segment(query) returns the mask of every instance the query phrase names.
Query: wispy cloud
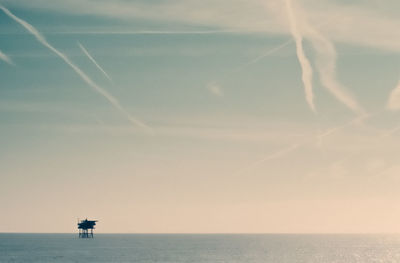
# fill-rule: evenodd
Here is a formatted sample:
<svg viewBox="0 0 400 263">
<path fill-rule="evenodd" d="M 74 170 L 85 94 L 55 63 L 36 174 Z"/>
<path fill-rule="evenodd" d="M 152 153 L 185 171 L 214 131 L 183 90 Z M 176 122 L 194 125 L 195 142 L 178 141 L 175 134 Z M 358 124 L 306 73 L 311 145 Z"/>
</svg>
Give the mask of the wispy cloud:
<svg viewBox="0 0 400 263">
<path fill-rule="evenodd" d="M 221 87 L 215 82 L 211 82 L 207 84 L 206 87 L 207 88 L 209 92 L 218 97 L 223 97 L 224 95 L 224 93 Z"/>
<path fill-rule="evenodd" d="M 386 138 L 392 136 L 398 132 L 400 131 L 400 125 L 398 126 L 396 126 L 396 127 L 384 132 L 381 136 L 382 138 Z"/>
<path fill-rule="evenodd" d="M 83 45 L 79 42 L 78 41 L 78 45 L 83 52 L 93 63 L 103 74 L 106 78 L 112 82 L 112 80 L 110 76 L 107 73 L 97 62 L 91 55 Z"/>
<path fill-rule="evenodd" d="M 123 108 L 118 100 L 104 89 L 99 86 L 87 75 L 77 66 L 64 54 L 60 51 L 47 42 L 44 36 L 33 26 L 25 21 L 21 19 L 16 16 L 6 8 L 0 4 L 0 9 L 7 15 L 21 25 L 33 35 L 39 42 L 50 50 L 58 56 L 78 74 L 81 79 L 93 89 L 100 94 L 105 98 L 123 115 L 133 124 L 146 129 L 152 131 L 151 127 L 150 127 L 141 121 L 137 119 L 132 116 Z"/>
<path fill-rule="evenodd" d="M 291 33 L 295 41 L 296 45 L 296 51 L 299 62 L 301 66 L 302 72 L 302 80 L 304 85 L 306 100 L 310 107 L 314 112 L 316 111 L 314 101 L 313 102 L 314 97 L 312 83 L 313 75 L 313 71 L 310 63 L 304 51 L 303 46 L 303 37 L 299 29 L 298 25 L 297 18 L 294 12 L 291 0 L 285 0 L 285 4 Z"/>
<path fill-rule="evenodd" d="M 386 108 L 393 111 L 396 111 L 400 109 L 400 81 L 399 81 L 396 87 L 391 93 L 389 97 L 389 98 Z"/>
<path fill-rule="evenodd" d="M 14 65 L 13 61 L 5 54 L 0 50 L 0 60 L 2 60 L 7 63 L 11 65 Z"/>
</svg>

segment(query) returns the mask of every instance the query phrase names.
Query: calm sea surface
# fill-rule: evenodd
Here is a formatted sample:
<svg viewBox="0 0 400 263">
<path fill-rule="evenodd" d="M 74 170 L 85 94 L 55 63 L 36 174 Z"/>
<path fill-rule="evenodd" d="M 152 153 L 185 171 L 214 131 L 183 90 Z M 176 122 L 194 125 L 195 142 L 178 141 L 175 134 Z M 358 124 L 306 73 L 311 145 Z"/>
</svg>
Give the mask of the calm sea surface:
<svg viewBox="0 0 400 263">
<path fill-rule="evenodd" d="M 0 234 L 0 262 L 172 262 L 213 262 L 247 262 L 258 263 L 272 262 L 276 263 L 283 262 L 321 262 L 400 262 L 400 235 L 260 235 L 153 235 L 119 234 L 97 234 L 94 239 L 78 239 L 76 235 L 70 234 Z"/>
</svg>

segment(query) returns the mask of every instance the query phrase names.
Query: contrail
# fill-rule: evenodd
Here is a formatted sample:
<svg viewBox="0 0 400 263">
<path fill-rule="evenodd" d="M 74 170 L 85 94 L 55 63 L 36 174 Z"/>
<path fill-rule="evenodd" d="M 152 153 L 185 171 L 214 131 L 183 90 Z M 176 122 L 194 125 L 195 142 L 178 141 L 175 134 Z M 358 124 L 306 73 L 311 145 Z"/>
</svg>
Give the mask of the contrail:
<svg viewBox="0 0 400 263">
<path fill-rule="evenodd" d="M 251 65 L 256 63 L 262 59 L 278 51 L 287 46 L 293 42 L 293 39 L 289 39 L 288 41 L 284 42 L 278 46 L 275 47 L 271 49 L 269 49 L 265 52 L 259 56 L 244 64 L 240 67 L 235 70 L 238 71 L 242 70 Z"/>
<path fill-rule="evenodd" d="M 309 39 L 313 47 L 316 51 L 316 64 L 322 85 L 327 89 L 341 102 L 353 111 L 359 114 L 363 114 L 365 113 L 358 103 L 345 89 L 341 83 L 340 84 L 336 77 L 336 51 L 333 43 L 317 30 L 316 27 L 311 25 L 305 17 L 301 17 L 301 24 L 305 29 L 305 38 Z M 289 20 L 291 33 L 295 41 L 297 54 L 300 63 L 302 68 L 303 74 L 302 78 L 305 86 L 307 101 L 313 109 L 312 76 L 312 69 L 309 61 L 305 56 L 302 44 L 303 36 L 298 27 L 298 22 L 295 15 L 291 0 L 285 0 L 286 8 Z"/>
<path fill-rule="evenodd" d="M 340 126 L 335 127 L 328 130 L 317 136 L 318 139 L 321 139 L 334 133 L 347 127 L 357 123 L 361 123 L 361 122 L 378 114 L 378 113 L 374 114 L 365 114 L 358 116 L 350 121 Z"/>
<path fill-rule="evenodd" d="M 394 89 L 393 90 L 390 95 L 389 98 L 386 108 L 390 110 L 395 111 L 400 109 L 400 81 L 399 81 L 396 88 Z"/>
<path fill-rule="evenodd" d="M 316 112 L 315 106 L 313 100 L 314 97 L 313 92 L 312 81 L 313 75 L 313 71 L 310 63 L 304 52 L 302 41 L 303 41 L 303 37 L 298 27 L 295 15 L 294 14 L 292 5 L 291 0 L 285 0 L 287 14 L 289 20 L 290 30 L 295 42 L 296 46 L 296 51 L 298 59 L 302 69 L 302 79 L 304 86 L 306 96 L 306 100 L 312 110 L 312 111 Z"/>
<path fill-rule="evenodd" d="M 246 171 L 251 169 L 262 163 L 270 161 L 281 157 L 294 151 L 303 146 L 311 143 L 314 141 L 314 137 L 304 140 L 306 141 L 294 143 L 277 151 L 262 158 L 250 164 L 244 168 L 238 171 L 236 174 L 241 174 Z M 344 124 L 330 129 L 321 134 L 316 136 L 317 139 L 321 140 L 325 137 L 329 136 L 347 127 L 357 123 L 361 122 L 380 113 L 376 113 L 374 114 L 366 114 L 359 116 Z"/>
<path fill-rule="evenodd" d="M 267 50 L 262 54 L 246 63 L 236 69 L 236 71 L 242 70 L 251 65 L 256 63 L 266 57 L 273 54 L 278 51 L 291 44 L 295 41 L 294 40 L 293 38 L 288 39 L 288 40 L 273 48 L 271 48 Z M 317 26 L 317 27 L 321 27 L 331 21 L 325 21 L 325 22 L 318 25 Z"/>
<path fill-rule="evenodd" d="M 224 74 L 219 78 L 223 78 L 231 75 L 231 74 L 239 72 L 245 69 L 249 66 L 256 63 L 266 57 L 273 54 L 278 51 L 282 49 L 292 43 L 293 43 L 293 39 L 289 39 L 278 46 L 269 49 L 262 54 L 255 58 L 254 58 L 246 63 L 245 63 L 230 71 Z M 212 83 L 216 84 L 218 82 L 214 81 L 210 81 L 206 86 L 206 88 L 208 88 L 211 82 Z"/>
<path fill-rule="evenodd" d="M 359 114 L 363 114 L 365 113 L 358 103 L 345 89 L 338 81 L 336 75 L 336 50 L 332 42 L 319 31 L 316 26 L 311 25 L 307 18 L 301 15 L 301 24 L 304 28 L 305 32 L 304 37 L 308 39 L 311 43 L 316 52 L 316 65 L 322 85 L 327 89 L 341 102 L 353 111 Z M 299 61 L 302 56 L 302 48 L 301 41 L 303 37 L 298 30 L 293 8 L 291 4 L 291 0 L 285 0 L 293 37 L 295 38 L 298 52 Z M 307 65 L 308 60 L 305 64 Z"/>
<path fill-rule="evenodd" d="M 308 141 L 301 143 L 295 143 L 276 151 L 262 158 L 251 163 L 245 167 L 237 171 L 235 174 L 239 175 L 257 166 L 262 163 L 266 162 L 279 158 L 296 150 L 300 147 L 306 144 Z"/>
<path fill-rule="evenodd" d="M 112 82 L 112 80 L 111 78 L 106 72 L 97 62 L 91 55 L 83 45 L 79 42 L 78 41 L 78 45 L 80 48 L 84 53 L 93 63 L 104 75 L 104 76 Z"/>
<path fill-rule="evenodd" d="M 0 50 L 0 60 L 2 60 L 7 63 L 11 65 L 14 65 L 13 61 L 5 54 Z"/>
<path fill-rule="evenodd" d="M 151 30 L 129 31 L 118 31 L 114 30 L 110 31 L 106 31 L 102 30 L 104 31 L 64 31 L 48 32 L 48 34 L 80 34 L 89 35 L 87 34 L 96 35 L 202 35 L 228 33 L 242 33 L 246 31 L 236 30 L 215 30 L 193 31 L 161 31 Z"/>
<path fill-rule="evenodd" d="M 139 120 L 133 117 L 123 108 L 118 100 L 110 94 L 104 89 L 99 86 L 88 76 L 78 67 L 73 63 L 70 60 L 67 56 L 58 50 L 48 43 L 44 36 L 39 33 L 35 27 L 23 20 L 17 17 L 6 8 L 0 4 L 0 9 L 7 15 L 21 25 L 28 31 L 42 44 L 62 59 L 68 65 L 80 76 L 82 80 L 97 92 L 107 99 L 113 106 L 133 124 L 146 129 L 152 132 L 152 128 L 147 125 Z"/>
<path fill-rule="evenodd" d="M 375 137 L 373 140 L 374 141 L 377 143 L 379 143 L 386 138 L 393 136 L 396 133 L 400 130 L 400 126 L 397 126 L 393 128 L 387 131 L 386 131 L 380 135 Z M 356 152 L 348 155 L 345 157 L 338 160 L 337 160 L 330 165 L 332 166 L 342 164 L 350 160 L 354 157 L 360 154 L 360 152 Z M 373 116 L 379 115 L 383 112 L 378 112 L 376 113 L 365 116 L 365 118 L 369 118 Z M 385 167 L 379 174 L 382 172 L 383 172 L 387 169 Z"/>
<path fill-rule="evenodd" d="M 308 35 L 307 36 L 316 51 L 316 64 L 322 85 L 327 89 L 341 102 L 350 109 L 355 112 L 359 114 L 364 114 L 365 112 L 355 99 L 348 93 L 341 83 L 337 80 L 336 73 L 336 51 L 333 43 L 324 36 L 317 30 L 306 21 Z"/>
<path fill-rule="evenodd" d="M 253 163 L 252 166 L 258 165 L 259 164 L 265 162 L 282 157 L 284 155 L 294 151 L 304 144 L 306 143 L 295 143 L 290 145 L 289 146 L 275 152 Z"/>
</svg>

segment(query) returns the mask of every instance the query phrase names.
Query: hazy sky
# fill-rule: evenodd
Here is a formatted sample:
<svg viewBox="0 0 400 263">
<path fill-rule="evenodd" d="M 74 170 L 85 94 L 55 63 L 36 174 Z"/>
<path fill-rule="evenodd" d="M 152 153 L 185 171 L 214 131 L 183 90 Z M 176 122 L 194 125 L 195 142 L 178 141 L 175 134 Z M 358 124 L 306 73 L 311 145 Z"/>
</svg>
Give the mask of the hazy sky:
<svg viewBox="0 0 400 263">
<path fill-rule="evenodd" d="M 400 232 L 400 218 L 400 103 L 400 2 L 396 0 L 153 0 L 36 0 L 0 0 L 0 88 L 0 232 L 76 232 L 76 219 L 87 217 L 100 220 L 97 232 L 234 232 Z"/>
</svg>

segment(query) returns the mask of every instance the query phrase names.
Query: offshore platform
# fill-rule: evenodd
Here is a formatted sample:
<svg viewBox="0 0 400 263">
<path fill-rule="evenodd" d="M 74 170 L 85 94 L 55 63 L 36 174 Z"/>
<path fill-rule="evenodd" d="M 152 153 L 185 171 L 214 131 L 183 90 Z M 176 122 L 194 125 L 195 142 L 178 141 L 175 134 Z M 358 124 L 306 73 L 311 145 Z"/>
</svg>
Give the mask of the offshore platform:
<svg viewBox="0 0 400 263">
<path fill-rule="evenodd" d="M 93 230 L 95 227 L 97 220 L 91 221 L 93 220 L 88 220 L 87 218 L 84 220 L 79 221 L 79 218 L 78 221 L 78 226 L 79 234 L 79 238 L 93 238 Z"/>
</svg>

